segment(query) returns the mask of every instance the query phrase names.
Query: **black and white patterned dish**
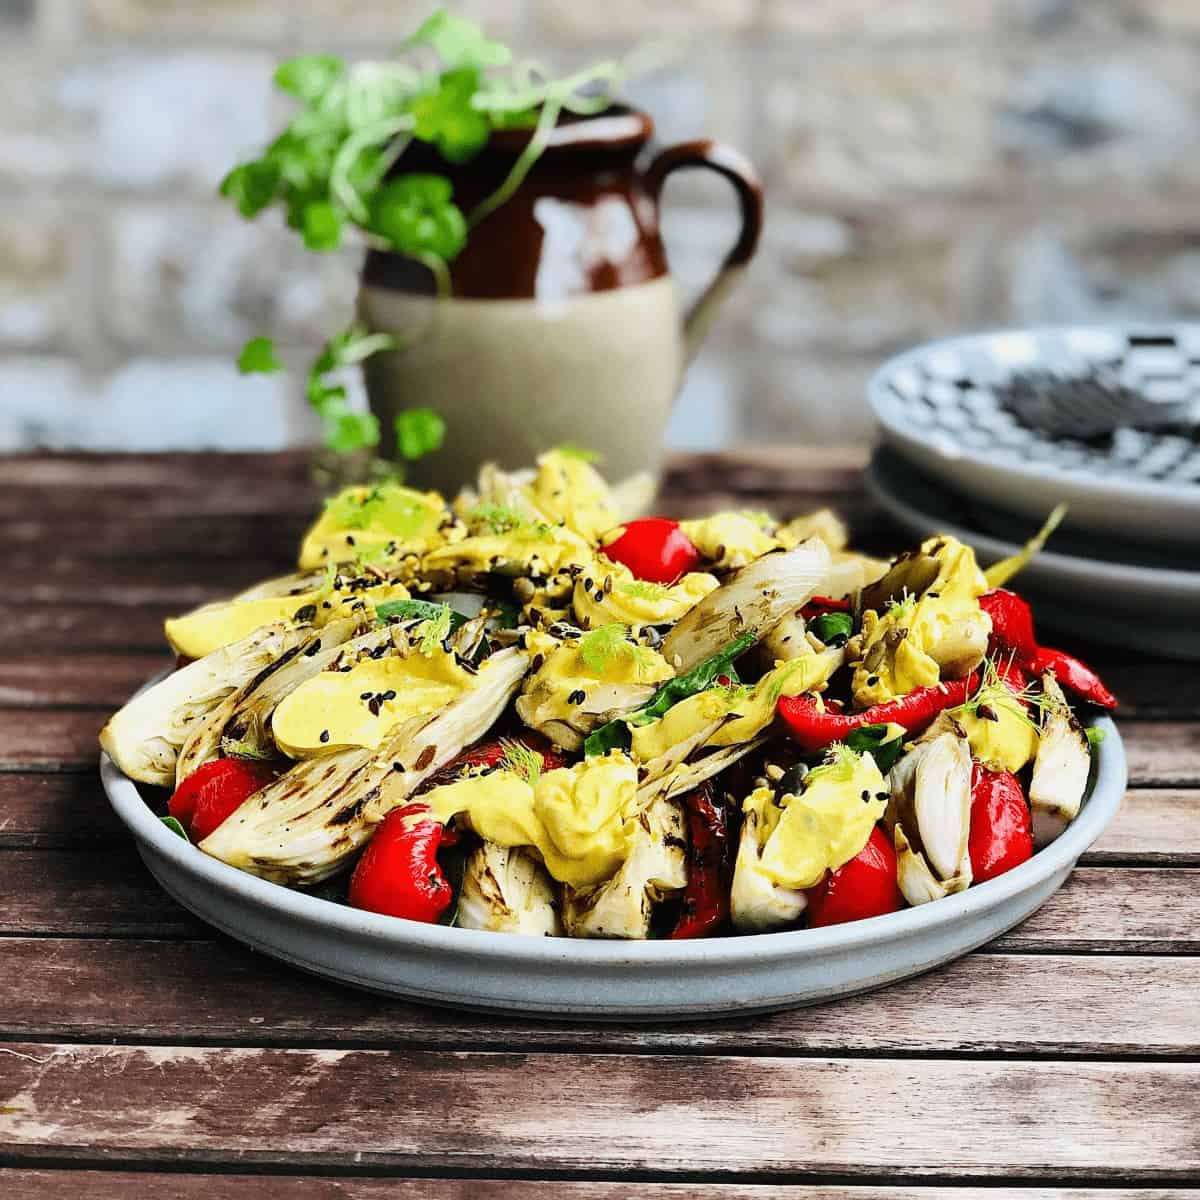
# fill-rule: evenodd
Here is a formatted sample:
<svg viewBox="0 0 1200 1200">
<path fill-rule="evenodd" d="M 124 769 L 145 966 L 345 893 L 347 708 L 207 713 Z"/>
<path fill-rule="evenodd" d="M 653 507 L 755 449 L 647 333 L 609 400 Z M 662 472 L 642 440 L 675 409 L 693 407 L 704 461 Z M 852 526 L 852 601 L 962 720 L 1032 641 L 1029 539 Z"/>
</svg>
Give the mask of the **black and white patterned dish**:
<svg viewBox="0 0 1200 1200">
<path fill-rule="evenodd" d="M 1088 556 L 1089 542 L 1082 537 L 1059 534 L 1022 571 L 1013 585 L 1034 601 L 1039 624 L 1087 639 L 1178 659 L 1200 661 L 1200 570 L 1182 570 L 1144 563 L 1169 563 L 1171 555 L 1146 551 L 1138 556 L 1138 565 L 1106 559 L 1103 545 Z M 938 533 L 951 535 L 973 546 L 984 565 L 1017 553 L 1024 539 L 1036 532 L 1038 520 L 996 519 L 976 502 L 957 495 L 885 446 L 878 449 L 866 474 L 867 491 L 882 510 L 913 539 L 921 539 Z M 981 531 L 980 524 L 990 528 L 1002 522 L 1012 531 L 1012 540 Z"/>
<path fill-rule="evenodd" d="M 1200 549 L 1200 325 L 1182 325 L 1162 329 L 1054 328 L 973 335 L 921 346 L 884 364 L 869 384 L 869 398 L 887 441 L 903 455 L 956 490 L 1013 513 L 1041 518 L 1061 500 L 1071 505 L 1068 521 L 1074 529 Z M 1052 437 L 1032 427 L 1028 379 L 1059 377 L 1079 390 L 1063 403 L 1086 401 L 1086 388 L 1077 381 L 1101 381 L 1106 406 L 1117 402 L 1126 388 L 1139 402 L 1130 404 L 1130 422 L 1104 437 Z"/>
</svg>

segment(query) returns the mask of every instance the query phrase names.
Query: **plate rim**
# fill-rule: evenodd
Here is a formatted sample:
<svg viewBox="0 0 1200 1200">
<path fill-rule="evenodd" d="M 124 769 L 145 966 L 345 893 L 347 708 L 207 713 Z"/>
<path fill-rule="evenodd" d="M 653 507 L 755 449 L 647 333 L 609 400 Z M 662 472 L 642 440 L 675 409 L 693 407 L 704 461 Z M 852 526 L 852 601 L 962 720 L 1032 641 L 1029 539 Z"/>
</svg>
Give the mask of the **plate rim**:
<svg viewBox="0 0 1200 1200">
<path fill-rule="evenodd" d="M 1180 598 L 1200 600 L 1200 572 L 1185 571 L 1164 567 L 1139 566 L 1044 549 L 1035 558 L 1039 564 L 1069 575 L 1074 581 L 1093 583 L 1094 579 L 1085 577 L 1085 572 L 1101 571 L 1128 585 L 1156 588 L 1169 587 L 1182 594 Z M 905 497 L 899 496 L 881 480 L 877 462 L 881 457 L 894 455 L 898 464 L 906 464 L 922 477 L 923 483 L 954 495 L 953 489 L 939 479 L 931 479 L 918 465 L 910 463 L 894 447 L 877 447 L 865 469 L 864 480 L 878 502 L 878 493 L 884 493 L 889 503 L 896 504 L 944 528 L 944 532 L 982 550 L 985 556 L 999 559 L 1020 552 L 1022 545 L 967 526 L 958 520 L 946 520 L 921 511 Z"/>
<path fill-rule="evenodd" d="M 144 800 L 135 783 L 103 752 L 99 755 L 101 783 L 115 813 L 137 841 L 197 882 L 222 890 L 277 916 L 361 939 L 484 962 L 537 966 L 624 967 L 641 970 L 707 964 L 717 968 L 770 959 L 855 951 L 927 931 L 1002 905 L 1063 870 L 1068 870 L 1107 828 L 1121 805 L 1128 783 L 1127 757 L 1116 723 L 1103 713 L 1087 722 L 1104 730 L 1092 790 L 1074 821 L 1061 836 L 1013 870 L 950 897 L 889 914 L 829 927 L 685 940 L 612 941 L 502 933 L 426 924 L 355 909 L 271 883 L 209 856 L 168 828 Z"/>
<path fill-rule="evenodd" d="M 894 395 L 887 382 L 894 373 L 939 351 L 956 350 L 1007 337 L 1128 335 L 1135 332 L 1190 331 L 1200 340 L 1200 322 L 1167 322 L 1125 326 L 1108 324 L 1060 325 L 996 328 L 923 342 L 887 359 L 871 373 L 867 383 L 867 401 L 888 437 L 908 446 L 916 447 L 945 463 L 963 464 L 1014 476 L 1014 480 L 1066 486 L 1095 500 L 1122 498 L 1136 499 L 1144 503 L 1148 499 L 1200 516 L 1200 484 L 1188 486 L 1152 480 L 1136 483 L 1120 479 L 1106 481 L 1090 470 L 1084 476 L 1052 465 L 1036 468 L 1000 461 L 954 440 L 954 454 L 949 453 L 933 441 L 915 437 L 893 410 Z"/>
</svg>

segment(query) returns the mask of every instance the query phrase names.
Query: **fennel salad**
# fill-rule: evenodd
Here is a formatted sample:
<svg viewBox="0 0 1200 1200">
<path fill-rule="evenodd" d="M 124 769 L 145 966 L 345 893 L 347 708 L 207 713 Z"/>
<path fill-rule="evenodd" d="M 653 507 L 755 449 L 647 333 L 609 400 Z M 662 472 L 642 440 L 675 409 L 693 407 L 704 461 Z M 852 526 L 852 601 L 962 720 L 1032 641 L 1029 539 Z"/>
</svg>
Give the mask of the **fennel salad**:
<svg viewBox="0 0 1200 1200">
<path fill-rule="evenodd" d="M 1094 746 L 1079 717 L 1117 702 L 1084 662 L 1038 642 L 1030 605 L 1006 585 L 1045 538 L 984 572 L 967 544 L 937 536 L 888 561 L 853 552 L 843 523 L 828 509 L 785 520 L 745 509 L 678 521 L 642 514 L 652 495 L 644 480 L 609 485 L 583 450 L 562 446 L 520 472 L 484 465 L 475 484 L 451 499 L 388 482 L 348 488 L 331 498 L 302 541 L 295 571 L 165 622 L 177 669 L 123 706 L 101 731 L 101 746 L 132 780 L 170 793 L 163 820 L 200 852 L 264 879 L 380 914 L 502 933 L 615 939 L 689 938 L 839 924 L 934 901 L 1011 870 L 1065 830 L 1086 798 Z"/>
</svg>

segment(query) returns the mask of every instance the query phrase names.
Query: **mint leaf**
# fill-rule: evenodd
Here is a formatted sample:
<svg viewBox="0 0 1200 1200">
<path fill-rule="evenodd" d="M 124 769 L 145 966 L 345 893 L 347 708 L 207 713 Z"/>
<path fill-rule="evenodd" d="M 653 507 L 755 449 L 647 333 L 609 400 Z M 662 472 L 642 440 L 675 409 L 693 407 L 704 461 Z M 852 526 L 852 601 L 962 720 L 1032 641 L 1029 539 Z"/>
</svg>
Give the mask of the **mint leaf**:
<svg viewBox="0 0 1200 1200">
<path fill-rule="evenodd" d="M 394 422 L 397 450 L 405 460 L 415 461 L 441 448 L 446 432 L 446 422 L 430 408 L 423 407 L 404 410 L 396 415 Z"/>
<path fill-rule="evenodd" d="M 237 361 L 238 370 L 243 374 L 271 374 L 280 372 L 285 368 L 276 356 L 273 340 L 269 337 L 260 336 L 249 340 L 244 346 Z"/>
<path fill-rule="evenodd" d="M 342 218 L 332 204 L 324 201 L 317 201 L 306 205 L 303 211 L 303 238 L 306 248 L 318 252 L 330 251 L 338 248 L 341 242 L 342 230 Z"/>
<path fill-rule="evenodd" d="M 329 55 L 308 55 L 294 58 L 281 64 L 274 73 L 274 82 L 277 88 L 309 104 L 321 99 L 335 83 L 342 79 L 346 72 L 345 63 L 339 58 Z"/>
</svg>

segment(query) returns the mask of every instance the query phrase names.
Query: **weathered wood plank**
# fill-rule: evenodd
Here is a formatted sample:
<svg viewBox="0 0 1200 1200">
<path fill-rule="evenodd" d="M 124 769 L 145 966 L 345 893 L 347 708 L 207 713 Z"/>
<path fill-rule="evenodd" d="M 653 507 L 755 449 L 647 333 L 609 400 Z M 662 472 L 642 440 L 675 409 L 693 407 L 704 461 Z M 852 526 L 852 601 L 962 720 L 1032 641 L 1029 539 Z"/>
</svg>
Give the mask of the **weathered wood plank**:
<svg viewBox="0 0 1200 1200">
<path fill-rule="evenodd" d="M 44 1200 L 65 1192 L 95 1200 L 164 1200 L 356 1200 L 629 1200 L 635 1193 L 638 1200 L 996 1200 L 996 1189 L 945 1187 L 763 1185 L 727 1183 L 687 1183 L 535 1181 L 492 1179 L 306 1177 L 287 1175 L 168 1174 L 159 1172 L 0 1170 L 0 1192 L 9 1200 Z M 1004 1189 L 1005 1200 L 1194 1200 L 1199 1193 L 1190 1189 L 1162 1188 L 1105 1189 L 1016 1187 Z"/>
<path fill-rule="evenodd" d="M 157 654 L 139 654 L 87 651 L 60 653 L 0 654 L 0 707 L 94 706 L 112 710 L 124 703 L 150 676 L 173 665 L 174 657 L 165 647 Z"/>
<path fill-rule="evenodd" d="M 1032 956 L 981 954 L 874 993 L 800 1011 L 703 1023 L 588 1026 L 586 1041 L 589 1050 L 809 1054 L 852 1052 L 892 1055 L 964 1054 L 1185 1056 L 1200 1052 L 1194 997 L 1200 992 L 1200 957 Z M 0 940 L 0 1037 L 57 1040 L 258 1044 L 368 1048 L 432 1047 L 477 1048 L 481 1017 L 373 997 L 308 977 L 223 939 L 196 941 L 91 940 L 10 937 Z M 488 1048 L 572 1052 L 580 1048 L 580 1025 L 488 1016 Z"/>
<path fill-rule="evenodd" d="M 0 934 L 40 934 L 142 936 L 197 936 L 206 929 L 159 889 L 131 846 L 113 846 L 98 853 L 91 850 L 5 850 L 0 857 Z"/>
<path fill-rule="evenodd" d="M 295 555 L 308 521 L 307 514 L 190 514 L 152 518 L 135 509 L 101 522 L 88 518 L 28 516 L 6 520 L 2 538 L 8 553 L 30 555 L 67 553 L 84 560 L 162 558 L 193 560 L 261 556 L 272 560 Z"/>
<path fill-rule="evenodd" d="M 1121 731 L 1128 757 L 1130 783 L 1134 786 L 1154 786 L 1158 787 L 1193 786 L 1200 784 L 1200 722 L 1138 722 L 1121 725 Z"/>
<path fill-rule="evenodd" d="M 659 1173 L 895 1175 L 1047 1177 L 1138 1182 L 1194 1180 L 1200 1168 L 1195 1129 L 1200 1112 L 1200 1064 L 1178 1064 L 620 1056 L 258 1049 L 15 1044 L 0 1069 L 0 1138 L 12 1163 L 47 1155 L 89 1163 L 109 1158 L 187 1163 L 329 1164 L 394 1169 L 419 1162 L 424 1169 L 609 1171 L 632 1168 Z"/>
<path fill-rule="evenodd" d="M 294 548 L 288 548 L 274 558 L 203 560 L 165 559 L 88 561 L 73 557 L 54 558 L 44 561 L 30 561 L 27 556 L 9 561 L 5 582 L 12 602 L 24 604 L 97 603 L 116 606 L 154 605 L 179 611 L 236 592 L 270 576 L 286 573 L 294 559 Z"/>
<path fill-rule="evenodd" d="M 115 845 L 101 854 L 83 850 L 0 850 L 0 932 L 109 936 L 194 934 L 200 926 L 168 900 L 129 847 Z M 1200 953 L 1200 870 L 1081 866 L 1048 904 L 1017 928 L 992 943 L 993 948 L 1014 951 L 1121 951 L 1127 953 Z M 92 899 L 88 904 L 78 903 L 81 893 Z"/>
<path fill-rule="evenodd" d="M 164 619 L 179 612 L 179 606 L 171 604 L 118 607 L 100 604 L 41 604 L 19 606 L 8 612 L 0 630 L 0 647 L 4 650 L 33 650 L 62 653 L 77 650 L 163 651 L 165 647 L 162 630 Z"/>
<path fill-rule="evenodd" d="M 86 770 L 95 768 L 99 753 L 97 736 L 108 715 L 105 711 L 48 710 L 13 710 L 0 714 L 0 770 Z"/>
<path fill-rule="evenodd" d="M 1111 826 L 1085 856 L 1083 861 L 1091 865 L 1117 861 L 1149 865 L 1164 863 L 1200 865 L 1200 790 L 1133 789 L 1127 793 Z"/>
</svg>

